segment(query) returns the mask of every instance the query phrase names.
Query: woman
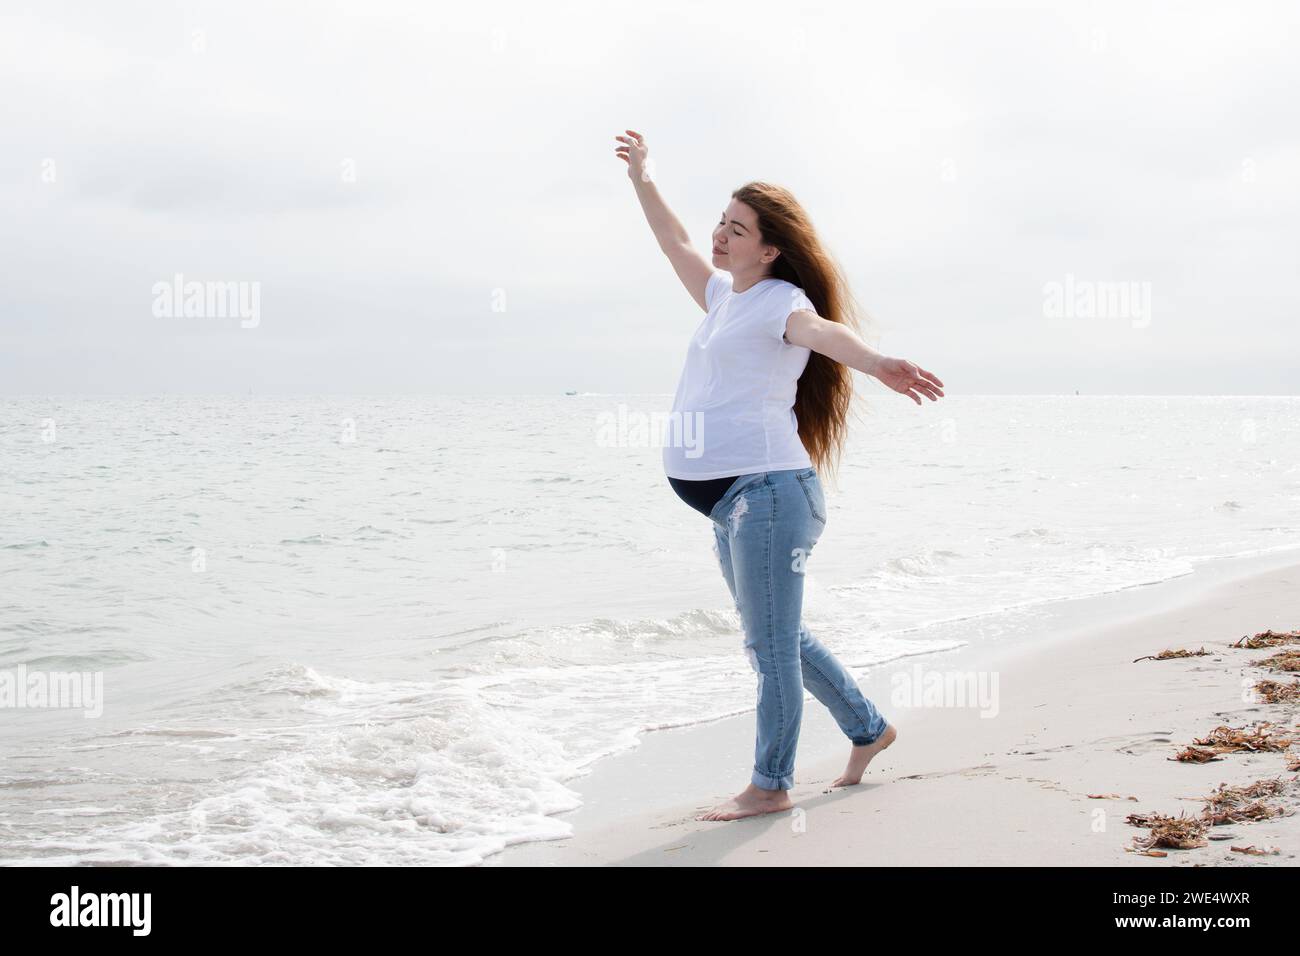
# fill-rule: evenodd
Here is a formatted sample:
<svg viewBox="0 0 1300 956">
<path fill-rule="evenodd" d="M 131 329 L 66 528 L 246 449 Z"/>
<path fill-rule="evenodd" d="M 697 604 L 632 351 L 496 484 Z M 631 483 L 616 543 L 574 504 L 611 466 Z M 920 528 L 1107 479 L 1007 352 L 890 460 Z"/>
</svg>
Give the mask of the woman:
<svg viewBox="0 0 1300 956">
<path fill-rule="evenodd" d="M 751 784 L 735 798 L 702 814 L 700 820 L 729 820 L 788 809 L 805 686 L 828 708 L 852 744 L 847 769 L 831 786 L 857 785 L 871 759 L 898 736 L 841 664 L 801 623 L 804 563 L 825 527 L 827 512 L 817 470 L 832 471 L 841 453 L 853 390 L 851 369 L 858 369 L 917 402 L 943 396 L 941 380 L 912 362 L 875 353 L 848 325 L 855 322 L 845 281 L 816 236 L 807 216 L 788 190 L 754 181 L 736 190 L 713 233 L 712 266 L 695 251 L 684 228 L 665 204 L 646 171 L 647 149 L 643 135 L 628 129 L 614 152 L 624 161 L 654 235 L 687 290 L 707 314 L 691 341 L 669 421 L 679 437 L 664 442 L 664 466 L 671 486 L 686 503 L 712 519 L 717 557 L 743 625 L 745 653 L 757 675 L 757 736 Z"/>
</svg>

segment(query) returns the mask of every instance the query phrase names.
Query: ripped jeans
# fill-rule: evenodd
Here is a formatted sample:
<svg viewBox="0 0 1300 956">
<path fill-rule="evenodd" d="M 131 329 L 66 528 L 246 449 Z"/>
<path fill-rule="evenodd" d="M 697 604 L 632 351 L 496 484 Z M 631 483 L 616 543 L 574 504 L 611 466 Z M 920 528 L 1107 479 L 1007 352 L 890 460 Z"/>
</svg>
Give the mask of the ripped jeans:
<svg viewBox="0 0 1300 956">
<path fill-rule="evenodd" d="M 855 679 L 801 622 L 805 563 L 826 525 L 826 499 L 814 468 L 762 472 L 739 477 L 708 515 L 714 526 L 715 551 L 743 625 L 745 654 L 757 675 L 757 725 L 753 785 L 767 790 L 791 789 L 805 687 L 828 709 L 846 736 L 857 746 L 872 743 L 888 725 L 878 710 L 862 693 Z"/>
</svg>

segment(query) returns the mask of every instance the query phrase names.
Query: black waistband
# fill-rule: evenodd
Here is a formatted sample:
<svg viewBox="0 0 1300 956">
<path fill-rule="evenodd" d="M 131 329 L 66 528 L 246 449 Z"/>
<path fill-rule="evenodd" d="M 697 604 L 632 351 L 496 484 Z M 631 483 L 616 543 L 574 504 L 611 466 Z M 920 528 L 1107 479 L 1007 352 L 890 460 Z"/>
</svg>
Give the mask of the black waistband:
<svg viewBox="0 0 1300 956">
<path fill-rule="evenodd" d="M 668 481 L 675 492 L 684 502 L 707 517 L 739 476 L 705 480 L 686 480 L 669 477 Z"/>
</svg>

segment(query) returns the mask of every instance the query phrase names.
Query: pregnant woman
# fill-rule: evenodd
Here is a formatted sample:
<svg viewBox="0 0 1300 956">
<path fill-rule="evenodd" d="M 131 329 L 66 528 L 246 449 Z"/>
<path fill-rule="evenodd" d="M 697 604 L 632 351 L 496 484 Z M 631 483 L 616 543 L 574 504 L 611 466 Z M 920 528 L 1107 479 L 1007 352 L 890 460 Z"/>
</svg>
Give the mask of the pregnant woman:
<svg viewBox="0 0 1300 956">
<path fill-rule="evenodd" d="M 846 770 L 832 786 L 857 785 L 871 759 L 895 740 L 897 732 L 862 693 L 853 677 L 802 623 L 803 576 L 807 559 L 827 524 L 826 504 L 817 472 L 833 470 L 843 447 L 853 389 L 851 369 L 858 369 L 917 402 L 943 397 L 941 380 L 905 359 L 884 356 L 868 347 L 849 326 L 856 321 L 844 278 L 823 248 L 804 210 L 785 188 L 754 181 L 736 190 L 713 231 L 712 264 L 695 250 L 685 229 L 661 198 L 646 169 L 647 147 L 643 135 L 627 129 L 614 153 L 624 161 L 654 236 L 689 293 L 707 314 L 690 342 L 664 442 L 664 467 L 672 488 L 686 503 L 712 520 L 717 558 L 743 625 L 745 654 L 757 675 L 757 728 L 754 767 L 748 787 L 735 798 L 704 813 L 699 819 L 728 820 L 789 809 L 805 687 L 829 710 L 852 745 Z"/>
</svg>

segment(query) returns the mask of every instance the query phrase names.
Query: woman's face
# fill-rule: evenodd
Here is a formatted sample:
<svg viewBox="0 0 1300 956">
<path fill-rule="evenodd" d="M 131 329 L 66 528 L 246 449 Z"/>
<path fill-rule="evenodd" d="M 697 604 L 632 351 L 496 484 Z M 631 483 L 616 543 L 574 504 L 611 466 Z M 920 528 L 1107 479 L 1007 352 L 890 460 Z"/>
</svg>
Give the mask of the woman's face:
<svg viewBox="0 0 1300 956">
<path fill-rule="evenodd" d="M 759 235 L 756 212 L 750 207 L 733 197 L 713 232 L 713 263 L 715 267 L 726 270 L 734 276 L 766 274 L 779 252 L 773 247 L 762 242 Z"/>
</svg>

